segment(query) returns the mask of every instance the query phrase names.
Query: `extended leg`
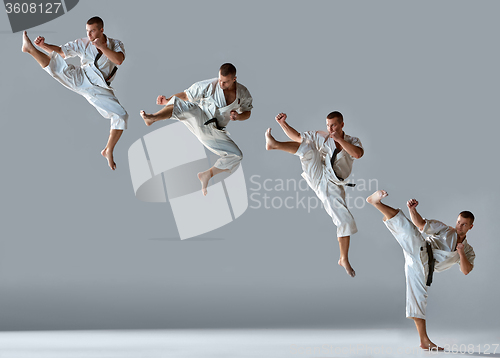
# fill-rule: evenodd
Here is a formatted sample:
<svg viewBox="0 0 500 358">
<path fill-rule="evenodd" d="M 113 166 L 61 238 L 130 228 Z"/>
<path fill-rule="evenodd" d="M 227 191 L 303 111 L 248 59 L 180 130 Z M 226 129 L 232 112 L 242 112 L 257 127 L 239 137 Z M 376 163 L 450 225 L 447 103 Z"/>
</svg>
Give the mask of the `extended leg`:
<svg viewBox="0 0 500 358">
<path fill-rule="evenodd" d="M 347 274 L 352 277 L 355 277 L 355 272 L 353 268 L 351 266 L 348 259 L 348 254 L 350 242 L 350 236 L 345 236 L 341 237 L 338 237 L 339 246 L 340 250 L 340 258 L 338 262 L 339 265 L 345 268 Z"/>
<path fill-rule="evenodd" d="M 50 57 L 46 54 L 40 51 L 33 45 L 31 41 L 28 37 L 26 31 L 24 31 L 23 34 L 23 39 L 22 52 L 24 52 L 28 53 L 39 63 L 42 68 L 45 68 L 50 62 Z"/>
<path fill-rule="evenodd" d="M 426 320 L 420 318 L 412 317 L 415 323 L 420 339 L 420 347 L 425 350 L 430 350 L 435 351 L 440 350 L 444 350 L 444 348 L 440 347 L 439 347 L 430 340 L 427 334 L 426 327 Z"/>
<path fill-rule="evenodd" d="M 148 126 L 152 125 L 156 121 L 168 119 L 172 117 L 173 109 L 173 105 L 167 105 L 157 112 L 153 114 L 149 114 L 145 113 L 142 109 L 140 112 L 141 117 L 144 119 L 146 125 Z"/>
<path fill-rule="evenodd" d="M 116 165 L 113 158 L 113 154 L 114 148 L 116 144 L 121 136 L 123 132 L 123 130 L 113 129 L 111 129 L 106 147 L 102 150 L 101 154 L 107 159 L 109 167 L 113 170 L 117 169 L 116 168 Z"/>
<path fill-rule="evenodd" d="M 271 134 L 271 128 L 268 128 L 265 135 L 266 139 L 266 150 L 271 150 L 275 149 L 284 151 L 293 154 L 295 154 L 300 146 L 300 143 L 292 141 L 286 142 L 280 142 L 274 139 L 274 138 Z"/>
<path fill-rule="evenodd" d="M 381 199 L 389 195 L 388 194 L 387 192 L 383 190 L 377 190 L 377 191 L 367 198 L 366 201 L 371 204 L 381 212 L 384 216 L 383 220 L 385 221 L 394 217 L 398 212 L 399 211 L 395 209 L 382 203 L 381 204 Z"/>
</svg>

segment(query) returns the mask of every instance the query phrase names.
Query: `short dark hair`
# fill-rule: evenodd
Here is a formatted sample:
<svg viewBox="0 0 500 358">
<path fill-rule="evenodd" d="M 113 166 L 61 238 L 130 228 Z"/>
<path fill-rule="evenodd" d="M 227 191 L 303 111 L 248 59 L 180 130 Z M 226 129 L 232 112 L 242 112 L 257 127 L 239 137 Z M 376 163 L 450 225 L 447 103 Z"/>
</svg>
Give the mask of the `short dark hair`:
<svg viewBox="0 0 500 358">
<path fill-rule="evenodd" d="M 224 63 L 220 68 L 220 73 L 222 76 L 226 76 L 230 75 L 234 77 L 236 74 L 236 69 L 234 65 L 230 63 Z"/>
<path fill-rule="evenodd" d="M 87 21 L 88 26 L 89 25 L 96 24 L 100 27 L 98 28 L 104 28 L 104 24 L 102 19 L 100 17 L 96 16 L 95 16 L 91 18 Z"/>
<path fill-rule="evenodd" d="M 343 116 L 340 112 L 336 111 L 334 111 L 332 112 L 327 115 L 327 119 L 331 119 L 338 118 L 340 119 L 340 122 L 343 122 Z"/>
<path fill-rule="evenodd" d="M 461 218 L 470 219 L 471 221 L 471 223 L 473 223 L 475 219 L 475 218 L 472 212 L 468 211 L 463 211 L 461 212 L 460 212 L 459 216 L 463 217 Z"/>
</svg>

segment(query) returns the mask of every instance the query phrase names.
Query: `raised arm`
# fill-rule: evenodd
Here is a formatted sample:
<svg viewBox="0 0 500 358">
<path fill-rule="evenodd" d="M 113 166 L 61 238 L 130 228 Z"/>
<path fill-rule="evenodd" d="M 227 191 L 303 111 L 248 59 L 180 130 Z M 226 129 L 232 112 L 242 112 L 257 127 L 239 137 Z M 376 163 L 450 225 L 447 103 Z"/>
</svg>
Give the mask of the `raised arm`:
<svg viewBox="0 0 500 358">
<path fill-rule="evenodd" d="M 458 243 L 456 247 L 458 253 L 460 257 L 460 268 L 461 272 L 465 275 L 469 274 L 472 270 L 473 266 L 468 259 L 465 254 L 464 250 L 464 246 L 462 243 Z"/>
<path fill-rule="evenodd" d="M 189 99 L 186 93 L 185 92 L 182 92 L 175 94 L 167 99 L 165 96 L 161 95 L 157 97 L 157 104 L 160 105 L 165 105 L 170 101 L 172 97 L 177 97 L 185 101 L 189 101 Z"/>
<path fill-rule="evenodd" d="M 407 202 L 407 206 L 410 212 L 411 219 L 414 225 L 422 232 L 426 223 L 425 221 L 417 211 L 416 208 L 419 204 L 417 200 L 416 199 L 412 199 Z"/>
<path fill-rule="evenodd" d="M 35 39 L 34 44 L 42 49 L 49 54 L 52 52 L 55 52 L 59 54 L 63 58 L 65 58 L 65 55 L 61 48 L 61 47 L 55 45 L 47 44 L 45 42 L 45 38 L 40 36 L 39 36 Z"/>
<path fill-rule="evenodd" d="M 95 46 L 111 61 L 117 65 L 121 65 L 123 62 L 125 58 L 125 56 L 123 52 L 116 52 L 112 50 L 107 47 L 107 42 L 102 40 L 98 38 L 97 38 L 91 43 Z"/>
<path fill-rule="evenodd" d="M 354 145 L 348 142 L 342 137 L 335 132 L 332 134 L 332 138 L 338 143 L 339 143 L 346 152 L 356 159 L 358 159 L 362 157 L 364 153 L 364 152 L 363 148 Z"/>
<path fill-rule="evenodd" d="M 287 136 L 293 141 L 300 143 L 302 142 L 302 138 L 299 132 L 297 131 L 293 128 L 286 122 L 287 116 L 285 113 L 279 113 L 275 118 Z"/>
</svg>

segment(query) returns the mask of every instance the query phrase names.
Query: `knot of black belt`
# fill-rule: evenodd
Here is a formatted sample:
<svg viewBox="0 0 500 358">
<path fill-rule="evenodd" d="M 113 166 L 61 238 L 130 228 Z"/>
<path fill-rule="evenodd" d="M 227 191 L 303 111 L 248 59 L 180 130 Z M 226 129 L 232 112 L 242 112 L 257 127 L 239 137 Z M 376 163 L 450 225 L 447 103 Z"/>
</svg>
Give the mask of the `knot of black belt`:
<svg viewBox="0 0 500 358">
<path fill-rule="evenodd" d="M 433 275 L 435 263 L 435 257 L 434 259 L 432 248 L 430 243 L 428 241 L 426 244 L 426 247 L 428 255 L 428 267 L 429 269 L 427 281 L 426 285 L 429 286 L 431 286 Z"/>
<path fill-rule="evenodd" d="M 204 125 L 208 125 L 208 124 L 216 122 L 215 123 L 215 124 L 218 130 L 223 130 L 226 128 L 224 127 L 220 127 L 218 123 L 216 118 L 214 118 L 207 120 L 204 124 Z"/>
</svg>

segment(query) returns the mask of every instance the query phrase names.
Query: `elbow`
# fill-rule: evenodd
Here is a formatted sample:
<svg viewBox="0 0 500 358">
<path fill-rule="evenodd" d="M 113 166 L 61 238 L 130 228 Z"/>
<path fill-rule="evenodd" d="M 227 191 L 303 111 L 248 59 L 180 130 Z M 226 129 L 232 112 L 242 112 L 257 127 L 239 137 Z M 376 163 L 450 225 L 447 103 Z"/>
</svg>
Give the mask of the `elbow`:
<svg viewBox="0 0 500 358">
<path fill-rule="evenodd" d="M 249 119 L 251 115 L 251 111 L 246 111 L 241 114 L 240 115 L 240 120 L 243 121 Z"/>
<path fill-rule="evenodd" d="M 120 66 L 123 62 L 123 60 L 119 60 L 121 61 L 117 61 L 116 64 L 118 66 Z"/>
<path fill-rule="evenodd" d="M 356 153 L 355 154 L 354 158 L 357 159 L 361 159 L 359 158 L 363 157 L 364 153 L 364 150 L 362 149 L 360 150 Z"/>
</svg>

